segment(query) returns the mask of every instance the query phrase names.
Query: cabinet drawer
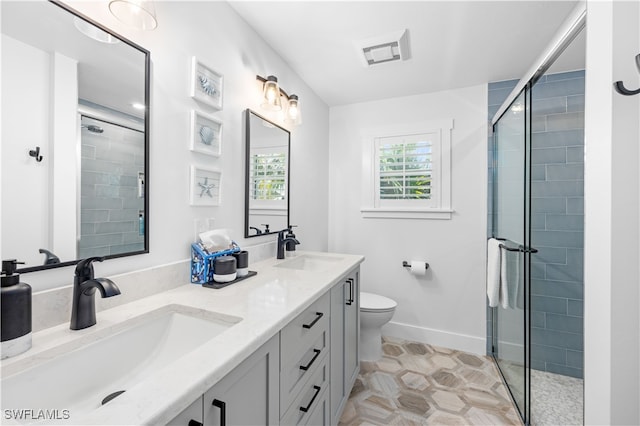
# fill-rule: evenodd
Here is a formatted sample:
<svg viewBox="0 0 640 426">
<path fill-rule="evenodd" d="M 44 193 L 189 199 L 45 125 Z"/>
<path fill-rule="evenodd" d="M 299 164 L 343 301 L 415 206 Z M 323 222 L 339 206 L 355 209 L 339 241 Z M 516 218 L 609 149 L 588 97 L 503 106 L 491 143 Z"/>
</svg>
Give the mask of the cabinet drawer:
<svg viewBox="0 0 640 426">
<path fill-rule="evenodd" d="M 297 362 L 304 353 L 308 351 L 316 340 L 322 333 L 327 331 L 329 326 L 330 306 L 330 300 L 328 292 L 310 306 L 281 330 L 281 368 L 293 362 Z"/>
<path fill-rule="evenodd" d="M 329 335 L 328 330 L 323 330 L 320 334 L 307 350 L 300 352 L 299 356 L 293 359 L 289 362 L 281 365 L 280 380 L 280 402 L 281 412 L 285 412 L 292 402 L 295 397 L 303 390 L 308 378 L 314 375 L 317 369 L 321 367 L 321 360 L 327 357 L 329 344 Z"/>
<path fill-rule="evenodd" d="M 281 418 L 280 424 L 288 426 L 291 425 L 303 425 L 307 424 L 312 416 L 315 418 L 317 414 L 316 408 L 321 405 L 324 406 L 327 404 L 326 397 L 326 391 L 328 388 L 328 357 L 324 356 L 321 360 L 319 367 L 303 386 L 299 393 L 294 396 L 292 404 L 286 412 Z"/>
</svg>

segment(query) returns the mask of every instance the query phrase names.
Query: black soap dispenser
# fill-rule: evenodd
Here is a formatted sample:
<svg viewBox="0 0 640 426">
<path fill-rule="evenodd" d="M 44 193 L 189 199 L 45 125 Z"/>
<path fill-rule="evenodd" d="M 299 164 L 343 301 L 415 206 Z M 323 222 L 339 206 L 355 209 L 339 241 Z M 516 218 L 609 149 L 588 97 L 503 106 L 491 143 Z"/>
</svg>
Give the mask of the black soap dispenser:
<svg viewBox="0 0 640 426">
<path fill-rule="evenodd" d="M 296 256 L 296 246 L 297 244 L 293 241 L 290 240 L 286 242 L 285 251 L 285 257 L 287 258 Z M 289 238 L 296 239 L 296 235 L 294 234 L 292 229 L 293 227 L 297 227 L 297 225 L 290 225 L 288 228 L 287 234 L 285 235 L 285 239 Z"/>
<path fill-rule="evenodd" d="M 0 298 L 1 334 L 1 341 L 0 358 L 2 359 L 17 355 L 30 349 L 32 344 L 32 289 L 28 284 L 20 282 L 20 276 L 16 273 L 17 265 L 23 263 L 12 259 L 2 261 L 1 290 Z"/>
</svg>

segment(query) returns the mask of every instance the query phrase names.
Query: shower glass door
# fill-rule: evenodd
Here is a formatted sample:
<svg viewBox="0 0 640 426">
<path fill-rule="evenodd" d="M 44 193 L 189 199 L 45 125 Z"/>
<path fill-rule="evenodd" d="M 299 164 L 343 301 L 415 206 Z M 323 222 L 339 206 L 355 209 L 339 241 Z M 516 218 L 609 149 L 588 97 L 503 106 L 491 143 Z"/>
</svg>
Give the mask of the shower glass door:
<svg viewBox="0 0 640 426">
<path fill-rule="evenodd" d="M 493 336 L 492 353 L 522 417 L 524 421 L 528 421 L 529 398 L 528 385 L 529 380 L 528 343 L 528 314 L 529 254 L 518 247 L 529 247 L 529 204 L 530 142 L 528 133 L 529 125 L 529 90 L 527 86 L 494 125 L 493 168 L 493 202 L 492 233 L 494 238 L 503 239 L 505 246 L 514 250 L 501 249 L 501 261 L 507 268 L 502 277 L 507 286 L 509 297 L 492 309 Z"/>
</svg>

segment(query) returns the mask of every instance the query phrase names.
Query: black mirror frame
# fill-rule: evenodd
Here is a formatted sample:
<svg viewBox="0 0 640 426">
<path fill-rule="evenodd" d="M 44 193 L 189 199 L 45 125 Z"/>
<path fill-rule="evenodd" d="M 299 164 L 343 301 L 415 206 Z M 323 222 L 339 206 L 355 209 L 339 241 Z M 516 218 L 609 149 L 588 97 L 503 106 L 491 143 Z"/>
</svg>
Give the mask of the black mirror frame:
<svg viewBox="0 0 640 426">
<path fill-rule="evenodd" d="M 144 126 L 145 135 L 144 139 L 145 153 L 144 163 L 145 169 L 144 196 L 144 228 L 145 232 L 144 239 L 144 249 L 142 250 L 109 255 L 104 256 L 105 259 L 110 259 L 149 253 L 149 169 L 149 159 L 150 97 L 150 51 L 136 44 L 99 23 L 89 18 L 58 0 L 47 0 L 52 4 L 88 22 L 144 54 L 145 58 L 145 88 L 144 86 L 145 97 L 144 102 L 145 106 L 144 117 L 145 121 Z M 17 269 L 16 273 L 25 273 L 45 270 L 75 265 L 82 259 L 77 259 L 54 264 L 46 265 L 42 265 Z"/>
<path fill-rule="evenodd" d="M 291 132 L 283 127 L 276 124 L 251 109 L 247 109 L 245 113 L 245 200 L 245 205 L 244 238 L 251 238 L 277 234 L 279 230 L 270 230 L 270 232 L 264 232 L 260 234 L 253 235 L 249 235 L 249 217 L 250 187 L 249 189 L 250 179 L 249 173 L 250 167 L 250 144 L 251 140 L 250 123 L 252 114 L 261 119 L 282 130 L 287 133 L 288 138 L 287 147 L 287 187 L 286 191 L 287 195 L 287 229 L 290 225 L 290 178 L 291 170 L 290 166 L 291 160 Z"/>
</svg>

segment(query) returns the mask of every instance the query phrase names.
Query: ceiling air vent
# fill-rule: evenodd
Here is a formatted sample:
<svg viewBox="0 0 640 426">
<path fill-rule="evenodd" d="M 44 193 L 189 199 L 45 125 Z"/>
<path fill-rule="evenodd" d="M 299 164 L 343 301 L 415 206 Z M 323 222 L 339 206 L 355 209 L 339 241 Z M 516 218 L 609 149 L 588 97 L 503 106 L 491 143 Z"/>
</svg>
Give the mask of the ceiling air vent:
<svg viewBox="0 0 640 426">
<path fill-rule="evenodd" d="M 409 59 L 409 50 L 407 30 L 403 30 L 394 33 L 367 39 L 357 42 L 358 53 L 361 59 L 363 64 L 367 67 L 378 64 Z"/>
</svg>

